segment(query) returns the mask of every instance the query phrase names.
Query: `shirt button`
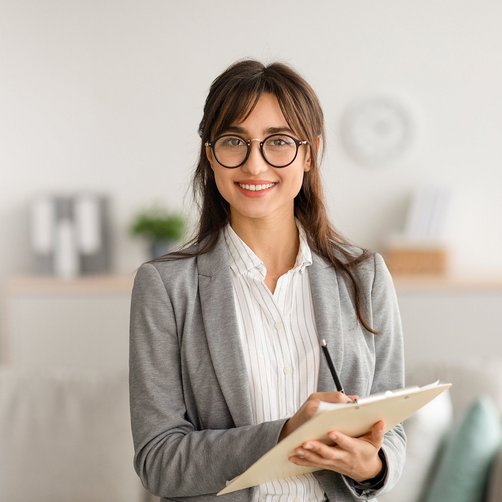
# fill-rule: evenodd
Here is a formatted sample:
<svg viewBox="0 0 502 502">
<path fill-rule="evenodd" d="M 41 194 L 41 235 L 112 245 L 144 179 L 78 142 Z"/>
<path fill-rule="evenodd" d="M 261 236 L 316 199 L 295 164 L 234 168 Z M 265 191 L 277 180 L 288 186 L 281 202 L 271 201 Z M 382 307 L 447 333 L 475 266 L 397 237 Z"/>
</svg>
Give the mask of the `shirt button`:
<svg viewBox="0 0 502 502">
<path fill-rule="evenodd" d="M 291 367 L 287 366 L 283 368 L 283 370 L 284 374 L 288 376 L 291 375 L 292 371 Z"/>
<path fill-rule="evenodd" d="M 275 329 L 279 331 L 282 329 L 283 329 L 283 324 L 279 321 L 274 324 Z"/>
</svg>

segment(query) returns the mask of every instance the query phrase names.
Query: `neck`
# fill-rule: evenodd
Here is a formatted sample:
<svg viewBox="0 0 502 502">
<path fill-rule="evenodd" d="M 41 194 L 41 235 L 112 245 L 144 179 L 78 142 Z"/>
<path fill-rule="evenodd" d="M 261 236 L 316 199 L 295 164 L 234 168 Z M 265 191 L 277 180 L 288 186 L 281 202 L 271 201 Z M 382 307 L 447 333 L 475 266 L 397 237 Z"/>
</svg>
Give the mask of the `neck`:
<svg viewBox="0 0 502 502">
<path fill-rule="evenodd" d="M 264 263 L 269 274 L 279 276 L 291 269 L 294 266 L 299 247 L 299 238 L 295 220 L 293 215 L 285 221 L 281 218 L 272 216 L 264 219 L 251 219 L 231 218 L 231 226 L 236 233 L 253 251 Z"/>
</svg>

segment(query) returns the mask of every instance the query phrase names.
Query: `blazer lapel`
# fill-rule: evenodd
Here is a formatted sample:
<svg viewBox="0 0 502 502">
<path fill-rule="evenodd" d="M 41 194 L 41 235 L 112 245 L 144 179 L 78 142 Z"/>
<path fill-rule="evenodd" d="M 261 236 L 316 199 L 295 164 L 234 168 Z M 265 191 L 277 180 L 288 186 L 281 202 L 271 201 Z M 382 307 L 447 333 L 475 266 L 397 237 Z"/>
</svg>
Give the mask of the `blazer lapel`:
<svg viewBox="0 0 502 502">
<path fill-rule="evenodd" d="M 224 241 L 220 233 L 220 238 L 216 246 L 213 250 L 198 257 L 200 300 L 204 327 L 214 369 L 231 415 L 236 426 L 248 425 L 252 423 L 252 413 L 248 378 L 239 335 L 229 263 Z"/>
<path fill-rule="evenodd" d="M 316 254 L 312 252 L 313 262 L 308 269 L 315 318 L 319 343 L 325 339 L 337 373 L 340 377 L 342 371 L 344 350 L 340 306 L 340 295 L 337 275 L 331 264 Z M 318 385 L 317 390 L 321 392 L 337 390 L 321 349 Z"/>
</svg>

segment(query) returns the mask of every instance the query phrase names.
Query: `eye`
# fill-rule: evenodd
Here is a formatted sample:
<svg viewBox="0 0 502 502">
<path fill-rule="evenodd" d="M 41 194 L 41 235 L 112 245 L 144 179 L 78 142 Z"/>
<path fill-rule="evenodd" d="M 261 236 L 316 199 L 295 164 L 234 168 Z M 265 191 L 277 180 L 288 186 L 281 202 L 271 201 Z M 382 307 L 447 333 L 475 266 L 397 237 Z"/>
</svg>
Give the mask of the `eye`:
<svg viewBox="0 0 502 502">
<path fill-rule="evenodd" d="M 246 143 L 245 142 L 242 138 L 235 136 L 225 136 L 217 140 L 217 145 L 222 148 L 231 149 L 235 149 L 239 148 L 246 147 Z"/>
<path fill-rule="evenodd" d="M 283 135 L 276 135 L 269 137 L 266 141 L 266 147 L 277 149 L 288 148 L 295 145 L 293 138 Z"/>
</svg>

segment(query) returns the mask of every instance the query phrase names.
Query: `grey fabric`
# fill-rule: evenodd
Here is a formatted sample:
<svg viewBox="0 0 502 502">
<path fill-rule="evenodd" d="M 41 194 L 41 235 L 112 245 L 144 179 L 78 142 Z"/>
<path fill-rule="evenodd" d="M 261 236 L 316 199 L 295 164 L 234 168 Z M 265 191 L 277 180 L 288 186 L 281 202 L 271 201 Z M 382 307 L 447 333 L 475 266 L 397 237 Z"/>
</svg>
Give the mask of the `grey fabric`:
<svg viewBox="0 0 502 502">
<path fill-rule="evenodd" d="M 141 265 L 136 275 L 131 304 L 130 371 L 131 419 L 135 450 L 134 466 L 146 488 L 166 501 L 186 500 L 207 501 L 216 500 L 215 493 L 225 486 L 225 482 L 238 475 L 276 444 L 285 419 L 251 426 L 251 407 L 244 360 L 240 345 L 227 252 L 221 238 L 213 251 L 195 258 Z M 373 393 L 402 387 L 404 375 L 401 325 L 394 288 L 383 260 L 378 254 L 364 262 L 356 269 L 362 285 L 362 298 L 370 323 L 381 333 L 375 336 L 363 330 L 357 320 L 347 283 L 325 260 L 314 254 L 309 271 L 318 336 L 327 340 L 346 392 L 365 396 Z M 376 492 L 369 490 L 361 494 L 355 490 L 350 480 L 330 471 L 319 471 L 316 476 L 330 501 L 342 502 L 375 497 Z M 405 457 L 405 438 L 402 426 L 386 433 L 383 447 L 389 471 L 382 491 L 393 486 L 399 477 Z M 318 391 L 333 391 L 334 385 L 326 364 L 321 364 Z M 252 488 L 217 498 L 221 500 L 251 501 Z"/>
</svg>

